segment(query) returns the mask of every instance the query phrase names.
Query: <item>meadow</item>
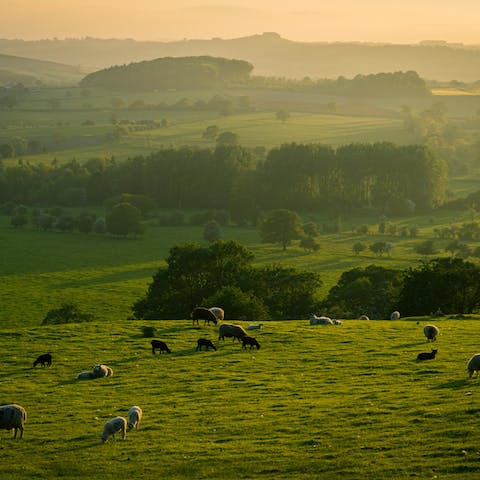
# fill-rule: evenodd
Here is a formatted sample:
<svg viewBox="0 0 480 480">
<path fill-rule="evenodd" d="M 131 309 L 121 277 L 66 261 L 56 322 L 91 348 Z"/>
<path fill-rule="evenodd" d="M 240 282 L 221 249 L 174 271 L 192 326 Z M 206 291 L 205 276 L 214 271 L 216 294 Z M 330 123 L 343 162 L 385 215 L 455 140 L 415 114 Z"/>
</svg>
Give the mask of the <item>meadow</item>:
<svg viewBox="0 0 480 480">
<path fill-rule="evenodd" d="M 209 478 L 383 479 L 430 478 L 471 479 L 480 472 L 477 425 L 479 384 L 477 379 L 469 379 L 466 370 L 467 359 L 479 349 L 476 335 L 478 319 L 452 319 L 435 319 L 441 333 L 435 345 L 439 352 L 435 360 L 416 362 L 417 353 L 431 350 L 421 329 L 428 319 L 391 321 L 347 321 L 336 327 L 310 326 L 306 320 L 265 323 L 255 334 L 261 346 L 260 350 L 242 350 L 238 342 L 218 342 L 216 326 L 192 326 L 190 321 L 147 321 L 170 347 L 173 353 L 152 356 L 148 338 L 144 338 L 140 329 L 146 322 L 124 321 L 2 329 L 3 368 L 0 377 L 3 402 L 17 402 L 26 408 L 28 417 L 23 440 L 12 440 L 10 432 L 0 431 L 4 478 L 20 479 L 81 478 Z M 144 414 L 139 430 L 128 433 L 126 441 L 100 443 L 104 422 L 117 415 L 124 416 L 133 404 L 141 406 Z M 113 367 L 114 377 L 77 381 L 76 375 L 100 362 Z M 31 368 L 37 354 L 50 351 L 53 356 L 52 368 Z M 219 350 L 195 352 L 198 337 L 212 338 Z"/>
</svg>

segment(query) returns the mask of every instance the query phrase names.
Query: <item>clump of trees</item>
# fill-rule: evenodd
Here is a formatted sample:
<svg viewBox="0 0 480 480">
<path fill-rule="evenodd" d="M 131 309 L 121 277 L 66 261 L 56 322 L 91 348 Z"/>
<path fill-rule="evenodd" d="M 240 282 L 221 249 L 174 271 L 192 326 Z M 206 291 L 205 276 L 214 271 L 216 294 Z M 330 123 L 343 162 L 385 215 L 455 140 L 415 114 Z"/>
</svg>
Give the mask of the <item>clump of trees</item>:
<svg viewBox="0 0 480 480">
<path fill-rule="evenodd" d="M 52 309 L 48 311 L 42 322 L 42 325 L 59 324 L 71 323 L 88 322 L 94 320 L 94 315 L 87 313 L 81 311 L 80 307 L 76 304 L 72 302 L 67 302 L 62 304 L 59 308 Z"/>
</svg>

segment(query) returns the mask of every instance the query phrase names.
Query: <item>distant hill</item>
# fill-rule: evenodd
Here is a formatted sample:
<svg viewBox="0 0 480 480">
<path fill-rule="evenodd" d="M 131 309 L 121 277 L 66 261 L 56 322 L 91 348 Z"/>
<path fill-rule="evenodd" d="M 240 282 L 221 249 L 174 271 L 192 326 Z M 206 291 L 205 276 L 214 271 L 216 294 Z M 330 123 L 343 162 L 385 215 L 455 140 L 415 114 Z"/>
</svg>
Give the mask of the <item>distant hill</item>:
<svg viewBox="0 0 480 480">
<path fill-rule="evenodd" d="M 296 42 L 285 39 L 274 33 L 263 34 L 233 39 L 187 40 L 172 42 L 150 42 L 127 39 L 95 39 L 91 38 L 77 39 L 28 41 L 18 40 L 0 40 L 0 52 L 16 55 L 87 67 L 91 71 L 96 69 L 165 57 L 201 56 L 205 55 L 246 60 L 255 66 L 254 75 L 261 75 L 300 78 L 307 76 L 318 78 L 336 78 L 340 76 L 352 77 L 358 74 L 415 70 L 422 78 L 440 80 L 476 81 L 480 79 L 480 46 L 469 46 L 439 42 L 424 42 L 413 45 L 357 43 L 314 43 Z"/>
<path fill-rule="evenodd" d="M 235 83 L 243 82 L 249 78 L 253 65 L 245 61 L 207 56 L 197 57 L 169 57 L 112 67 L 89 74 L 80 83 L 84 86 L 92 86 L 128 90 L 146 90 L 176 88 L 210 88 L 226 86 Z"/>
<path fill-rule="evenodd" d="M 39 85 L 37 84 L 52 85 L 75 84 L 79 82 L 86 72 L 79 68 L 54 62 L 16 56 L 0 54 L 0 85 L 22 83 L 26 86 Z"/>
</svg>

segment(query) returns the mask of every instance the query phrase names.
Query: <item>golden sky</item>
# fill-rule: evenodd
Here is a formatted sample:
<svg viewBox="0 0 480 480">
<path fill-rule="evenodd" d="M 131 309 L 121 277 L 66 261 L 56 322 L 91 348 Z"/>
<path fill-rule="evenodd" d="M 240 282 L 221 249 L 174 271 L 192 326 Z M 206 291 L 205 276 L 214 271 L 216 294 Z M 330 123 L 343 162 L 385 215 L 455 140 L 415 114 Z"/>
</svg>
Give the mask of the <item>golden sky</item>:
<svg viewBox="0 0 480 480">
<path fill-rule="evenodd" d="M 142 40 L 177 40 L 185 38 L 209 39 L 213 37 L 234 38 L 267 32 L 276 32 L 285 38 L 298 41 L 355 41 L 413 43 L 424 40 L 441 40 L 471 44 L 480 44 L 480 0 L 254 0 L 45 0 L 0 0 L 0 38 L 38 39 L 43 38 L 80 38 L 88 36 L 99 38 L 132 38 Z"/>
</svg>

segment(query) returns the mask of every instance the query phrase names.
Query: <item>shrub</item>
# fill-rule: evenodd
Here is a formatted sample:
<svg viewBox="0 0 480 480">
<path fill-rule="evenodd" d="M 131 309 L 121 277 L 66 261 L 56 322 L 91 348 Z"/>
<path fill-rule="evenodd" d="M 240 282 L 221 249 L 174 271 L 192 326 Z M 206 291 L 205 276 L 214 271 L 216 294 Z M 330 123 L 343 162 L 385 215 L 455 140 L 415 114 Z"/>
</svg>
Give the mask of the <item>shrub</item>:
<svg viewBox="0 0 480 480">
<path fill-rule="evenodd" d="M 76 304 L 72 303 L 63 303 L 60 308 L 50 310 L 46 315 L 42 322 L 42 325 L 59 324 L 72 323 L 93 321 L 94 317 L 93 315 L 81 312 L 79 308 Z"/>
<path fill-rule="evenodd" d="M 144 326 L 140 328 L 142 332 L 144 337 L 149 338 L 153 337 L 156 335 L 156 331 L 155 327 L 151 326 Z"/>
</svg>

